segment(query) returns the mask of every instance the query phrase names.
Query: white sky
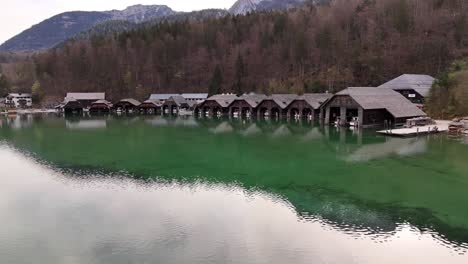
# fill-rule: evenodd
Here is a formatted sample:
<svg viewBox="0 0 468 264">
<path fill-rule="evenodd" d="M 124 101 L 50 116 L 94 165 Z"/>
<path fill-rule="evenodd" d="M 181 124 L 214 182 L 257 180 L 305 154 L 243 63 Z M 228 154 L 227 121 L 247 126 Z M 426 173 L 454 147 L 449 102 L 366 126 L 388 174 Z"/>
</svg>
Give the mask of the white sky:
<svg viewBox="0 0 468 264">
<path fill-rule="evenodd" d="M 116 9 L 123 9 L 128 6 L 139 4 L 151 5 L 160 4 L 165 4 L 177 11 L 186 11 L 199 10 L 209 8 L 229 8 L 236 0 L 1 0 L 0 14 L 0 43 L 4 43 L 3 42 L 36 24 L 54 15 L 68 11 L 102 11 Z"/>
</svg>

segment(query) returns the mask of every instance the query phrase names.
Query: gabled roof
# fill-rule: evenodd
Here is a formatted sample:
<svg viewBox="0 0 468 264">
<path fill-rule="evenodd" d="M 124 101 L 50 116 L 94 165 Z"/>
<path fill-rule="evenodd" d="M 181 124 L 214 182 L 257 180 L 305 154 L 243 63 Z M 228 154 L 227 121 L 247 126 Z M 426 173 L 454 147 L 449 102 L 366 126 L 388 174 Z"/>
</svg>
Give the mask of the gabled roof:
<svg viewBox="0 0 468 264">
<path fill-rule="evenodd" d="M 159 100 L 147 100 L 142 103 L 143 104 L 149 104 L 153 105 L 157 107 L 160 107 L 164 104 Z"/>
<path fill-rule="evenodd" d="M 170 101 L 174 102 L 177 106 L 180 106 L 184 104 L 187 104 L 187 102 L 185 98 L 179 95 L 178 96 L 174 96 L 170 97 L 167 101 L 166 99 L 166 104 L 169 100 Z"/>
<path fill-rule="evenodd" d="M 233 101 L 233 102 L 236 101 L 245 100 L 251 107 L 256 108 L 263 100 L 267 99 L 267 96 L 263 94 L 244 94 Z"/>
<path fill-rule="evenodd" d="M 423 97 L 427 97 L 432 86 L 435 80 L 436 79 L 428 75 L 410 74 L 404 74 L 386 83 L 382 84 L 379 88 L 386 88 L 390 89 L 397 90 L 413 89 Z"/>
<path fill-rule="evenodd" d="M 106 100 L 98 100 L 94 102 L 91 104 L 91 108 L 94 104 L 95 105 L 103 104 L 109 106 L 107 107 L 112 107 L 112 103 Z"/>
<path fill-rule="evenodd" d="M 425 113 L 399 93 L 391 89 L 382 89 L 371 87 L 351 87 L 339 92 L 334 96 L 344 95 L 348 95 L 365 110 L 380 109 L 385 109 L 396 118 L 408 117 L 427 116 Z"/>
<path fill-rule="evenodd" d="M 292 101 L 300 100 L 304 100 L 314 109 L 319 109 L 323 103 L 324 103 L 332 97 L 333 97 L 333 94 L 327 93 L 319 93 L 311 94 L 313 93 L 309 94 L 305 94 L 296 98 L 296 99 Z"/>
<path fill-rule="evenodd" d="M 137 100 L 132 98 L 127 98 L 125 99 L 120 100 L 117 104 L 122 102 L 126 102 L 131 104 L 135 106 L 138 106 L 142 103 Z"/>
<path fill-rule="evenodd" d="M 149 100 L 160 100 L 164 101 L 169 99 L 170 97 L 175 96 L 179 96 L 179 94 L 151 94 Z"/>
<path fill-rule="evenodd" d="M 234 100 L 238 98 L 236 95 L 232 94 L 217 94 L 219 95 L 214 95 L 208 98 L 205 102 L 208 101 L 216 101 L 221 107 L 225 108 L 229 106 Z"/>
<path fill-rule="evenodd" d="M 287 108 L 291 103 L 293 101 L 298 98 L 298 95 L 294 94 L 273 94 L 273 95 L 267 98 L 268 99 L 272 100 L 279 106 L 283 109 Z"/>
<path fill-rule="evenodd" d="M 65 96 L 65 101 L 68 101 L 72 99 L 72 98 L 76 100 L 105 100 L 105 93 L 67 93 L 66 98 Z"/>
</svg>

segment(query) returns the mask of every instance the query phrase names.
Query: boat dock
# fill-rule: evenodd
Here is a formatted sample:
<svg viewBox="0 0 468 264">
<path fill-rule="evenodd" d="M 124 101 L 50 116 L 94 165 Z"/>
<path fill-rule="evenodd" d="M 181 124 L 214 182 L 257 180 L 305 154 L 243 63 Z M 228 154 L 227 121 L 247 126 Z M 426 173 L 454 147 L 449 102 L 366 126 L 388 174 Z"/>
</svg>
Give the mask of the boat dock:
<svg viewBox="0 0 468 264">
<path fill-rule="evenodd" d="M 449 131 L 449 127 L 450 121 L 438 120 L 437 119 L 436 124 L 421 126 L 417 126 L 409 128 L 389 129 L 385 130 L 377 131 L 378 134 L 389 135 L 387 136 L 406 137 L 412 137 L 422 135 L 434 134 L 443 132 L 447 132 Z"/>
</svg>

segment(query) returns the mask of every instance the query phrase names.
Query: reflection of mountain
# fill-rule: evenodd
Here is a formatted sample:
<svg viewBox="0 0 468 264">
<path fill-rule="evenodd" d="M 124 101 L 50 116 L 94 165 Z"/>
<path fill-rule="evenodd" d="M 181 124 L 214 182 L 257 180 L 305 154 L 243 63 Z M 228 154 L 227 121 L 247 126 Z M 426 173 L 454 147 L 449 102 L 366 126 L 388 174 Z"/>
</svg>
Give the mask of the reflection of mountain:
<svg viewBox="0 0 468 264">
<path fill-rule="evenodd" d="M 150 122 L 141 119 L 130 126 L 125 125 L 123 120 L 108 120 L 108 130 L 96 130 L 91 133 L 68 133 L 65 128 L 47 119 L 33 124 L 32 128 L 11 133 L 8 127 L 0 128 L 0 138 L 5 139 L 17 148 L 30 152 L 60 168 L 83 168 L 104 170 L 112 172 L 125 171 L 141 178 L 159 178 L 169 181 L 195 182 L 200 181 L 211 183 L 238 184 L 247 190 L 260 190 L 282 197 L 293 205 L 300 216 L 306 219 L 309 214 L 344 228 L 363 229 L 374 232 L 391 232 L 398 223 L 407 221 L 421 228 L 431 227 L 451 240 L 468 242 L 468 213 L 463 202 L 467 200 L 468 168 L 466 162 L 468 149 L 459 143 L 441 142 L 441 138 L 434 137 L 423 140 L 390 140 L 367 133 L 357 134 L 302 125 L 263 123 L 249 124 L 239 124 L 226 121 L 219 122 L 208 120 L 198 121 L 199 127 L 191 129 L 181 129 L 171 126 L 161 126 L 155 129 Z M 245 137 L 240 133 L 230 133 L 236 131 L 255 131 L 259 136 Z M 271 137 L 276 131 L 290 131 L 278 139 Z M 346 159 L 365 160 L 369 162 L 347 162 Z M 225 134 L 213 137 L 213 132 Z M 304 141 L 312 135 L 313 140 Z M 166 119 L 155 119 L 159 123 Z"/>
</svg>

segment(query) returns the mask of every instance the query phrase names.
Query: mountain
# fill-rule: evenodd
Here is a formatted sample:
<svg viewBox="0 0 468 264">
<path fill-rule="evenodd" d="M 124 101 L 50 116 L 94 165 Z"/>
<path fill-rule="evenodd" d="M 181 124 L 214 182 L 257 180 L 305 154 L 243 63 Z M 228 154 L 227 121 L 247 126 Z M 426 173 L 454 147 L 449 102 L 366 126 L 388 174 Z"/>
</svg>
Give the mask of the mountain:
<svg viewBox="0 0 468 264">
<path fill-rule="evenodd" d="M 233 14 L 245 14 L 250 12 L 259 11 L 274 10 L 287 9 L 298 6 L 302 5 L 310 0 L 239 0 L 228 10 Z"/>
<path fill-rule="evenodd" d="M 187 12 L 178 12 L 174 14 L 155 18 L 145 21 L 141 23 L 136 22 L 127 20 L 112 20 L 103 22 L 96 25 L 86 30 L 81 32 L 72 38 L 72 39 L 76 40 L 85 39 L 92 37 L 97 36 L 120 33 L 140 28 L 149 27 L 155 25 L 164 21 L 171 22 L 183 21 L 185 20 L 198 21 L 209 18 L 218 18 L 223 17 L 229 15 L 229 12 L 223 9 L 204 9 L 206 10 Z"/>
<path fill-rule="evenodd" d="M 166 6 L 154 5 L 147 6 L 141 5 L 131 6 L 121 11 L 116 10 L 100 12 L 88 12 L 80 11 L 63 13 L 55 16 L 35 25 L 0 45 L 0 51 L 9 51 L 13 52 L 20 51 L 34 51 L 47 49 L 56 45 L 72 37 L 81 32 L 88 30 L 94 26 L 103 22 L 116 20 L 127 21 L 133 23 L 139 23 L 153 19 L 173 15 L 178 13 Z"/>
</svg>

